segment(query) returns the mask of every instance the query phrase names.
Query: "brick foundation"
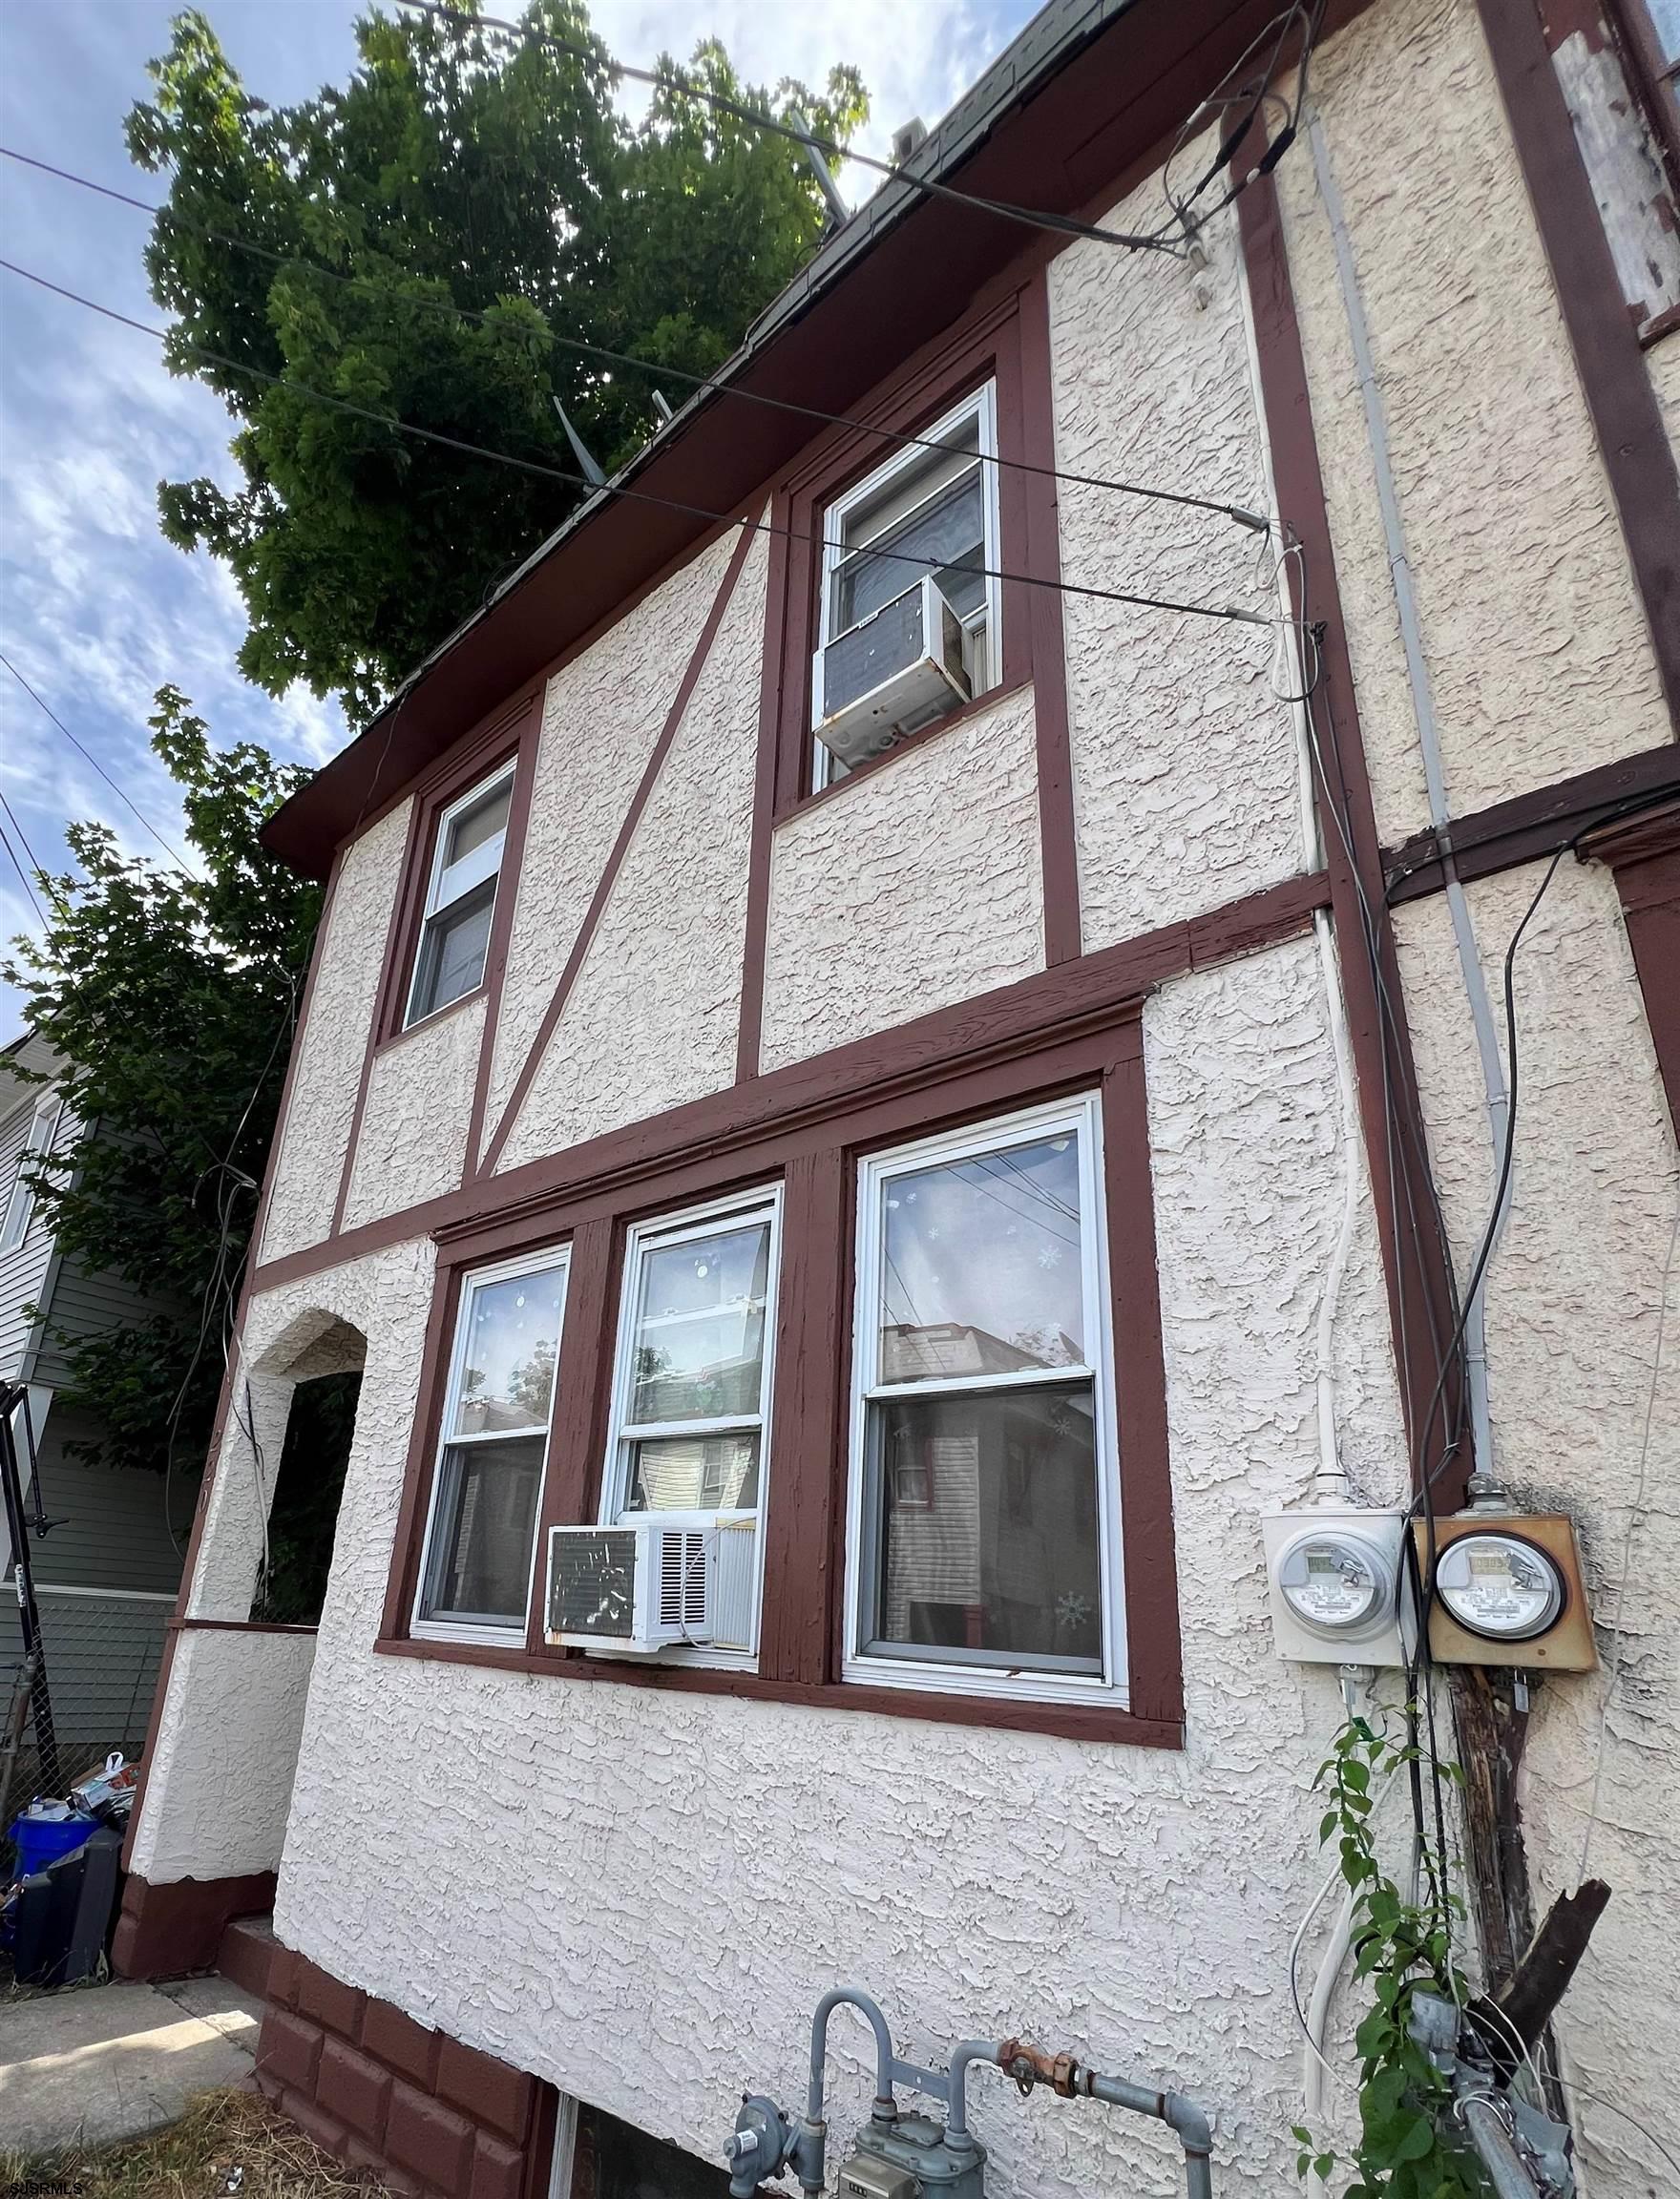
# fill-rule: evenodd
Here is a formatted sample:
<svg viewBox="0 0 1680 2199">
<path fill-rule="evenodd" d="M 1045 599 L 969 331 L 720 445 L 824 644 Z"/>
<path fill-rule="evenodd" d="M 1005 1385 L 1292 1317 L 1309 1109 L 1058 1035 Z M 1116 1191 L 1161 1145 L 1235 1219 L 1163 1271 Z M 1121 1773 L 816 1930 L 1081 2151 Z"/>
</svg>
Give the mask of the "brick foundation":
<svg viewBox="0 0 1680 2199">
<path fill-rule="evenodd" d="M 353 1989 L 292 1952 L 277 1946 L 269 1965 L 255 2078 L 261 2089 L 328 2153 L 374 2175 L 401 2199 L 539 2199 L 546 2188 L 554 2133 L 556 2094 L 530 2075 L 416 2022 L 394 2007 Z"/>
<path fill-rule="evenodd" d="M 128 1876 L 112 1949 L 112 1967 L 120 1978 L 138 1979 L 178 1976 L 209 1969 L 218 1962 L 222 1936 L 230 1921 L 268 1912 L 273 1905 L 277 1878 L 272 1871 L 233 1878 L 153 1883 L 134 1873 Z"/>
</svg>

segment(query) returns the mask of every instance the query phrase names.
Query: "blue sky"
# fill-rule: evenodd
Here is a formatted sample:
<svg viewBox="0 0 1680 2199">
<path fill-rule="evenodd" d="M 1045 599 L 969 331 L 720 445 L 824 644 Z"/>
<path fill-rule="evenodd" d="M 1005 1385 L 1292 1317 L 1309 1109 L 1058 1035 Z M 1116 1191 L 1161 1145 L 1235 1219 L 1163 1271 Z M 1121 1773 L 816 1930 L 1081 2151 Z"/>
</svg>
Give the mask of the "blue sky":
<svg viewBox="0 0 1680 2199">
<path fill-rule="evenodd" d="M 298 687 L 277 702 L 243 682 L 234 662 L 244 621 L 233 583 L 209 558 L 183 556 L 158 534 L 156 483 L 207 473 L 232 483 L 227 416 L 211 393 L 165 375 L 155 345 L 0 271 L 0 648 L 164 838 L 181 845 L 178 805 L 147 744 L 153 693 L 167 681 L 186 691 L 221 742 L 251 738 L 288 758 L 318 764 L 345 738 L 338 711 Z M 746 75 L 762 82 L 791 73 L 815 83 L 837 59 L 857 63 L 874 100 L 865 149 L 882 154 L 892 129 L 916 112 L 934 122 L 1034 11 L 1031 0 L 596 0 L 594 21 L 620 58 L 646 64 L 662 49 L 683 58 L 702 35 L 718 34 Z M 165 49 L 173 8 L 159 0 L 7 0 L 0 8 L 0 143 L 142 197 L 161 197 L 162 182 L 130 168 L 120 134 L 129 105 L 146 92 L 145 61 Z M 3 256 L 135 318 L 159 324 L 142 275 L 145 217 L 9 161 L 0 161 Z M 96 816 L 112 826 L 127 851 L 161 855 L 145 827 L 0 666 L 0 786 L 37 862 L 66 869 L 65 821 Z M 277 106 L 301 98 L 352 68 L 355 0 L 202 0 L 203 9 L 250 90 Z M 0 854 L 0 939 L 34 922 L 15 872 Z M 0 984 L 0 1044 L 20 1028 L 18 995 Z"/>
</svg>

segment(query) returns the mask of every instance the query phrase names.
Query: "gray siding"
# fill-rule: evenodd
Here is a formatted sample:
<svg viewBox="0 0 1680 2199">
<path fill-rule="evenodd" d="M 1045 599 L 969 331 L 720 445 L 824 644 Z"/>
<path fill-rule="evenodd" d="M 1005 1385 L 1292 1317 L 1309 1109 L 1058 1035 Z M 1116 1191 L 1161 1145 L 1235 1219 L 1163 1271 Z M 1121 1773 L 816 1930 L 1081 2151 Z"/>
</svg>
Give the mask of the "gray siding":
<svg viewBox="0 0 1680 2199">
<path fill-rule="evenodd" d="M 38 1602 L 54 1727 L 65 1781 L 76 1779 L 115 1749 L 135 1759 L 140 1756 L 170 1611 L 169 1604 L 111 1597 L 72 1597 L 43 1589 Z M 14 1605 L 0 1607 L 0 1703 L 10 1702 L 13 1677 L 21 1659 L 20 1619 Z"/>
<path fill-rule="evenodd" d="M 55 1261 L 42 1298 L 43 1317 L 34 1358 L 34 1380 L 55 1386 L 68 1380 L 70 1370 L 58 1338 L 81 1340 L 125 1323 L 145 1321 L 155 1307 L 119 1277 L 109 1272 L 87 1273 L 74 1260 Z"/>
<path fill-rule="evenodd" d="M 162 1474 L 93 1465 L 66 1457 L 66 1445 L 92 1433 L 90 1427 L 54 1404 L 38 1453 L 43 1511 L 58 1523 L 45 1539 L 31 1538 L 32 1565 L 37 1583 L 168 1592 L 178 1588 L 181 1565 L 165 1518 L 165 1485 Z M 169 1492 L 178 1534 L 184 1545 L 197 1479 L 190 1474 L 174 1476 Z"/>
</svg>

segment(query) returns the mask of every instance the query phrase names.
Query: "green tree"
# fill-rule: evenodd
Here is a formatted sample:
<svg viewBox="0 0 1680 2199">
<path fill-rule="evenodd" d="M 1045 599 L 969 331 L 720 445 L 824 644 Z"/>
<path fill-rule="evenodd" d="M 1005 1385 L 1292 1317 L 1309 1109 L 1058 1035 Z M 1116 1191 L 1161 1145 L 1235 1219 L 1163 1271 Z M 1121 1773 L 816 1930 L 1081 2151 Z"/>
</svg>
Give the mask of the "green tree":
<svg viewBox="0 0 1680 2199">
<path fill-rule="evenodd" d="M 232 493 L 206 478 L 160 485 L 159 511 L 168 538 L 224 559 L 238 581 L 249 618 L 241 668 L 275 695 L 299 679 L 361 720 L 576 505 L 580 491 L 403 435 L 397 421 L 566 471 L 576 464 L 552 403 L 556 396 L 603 464 L 628 456 L 655 425 L 650 376 L 606 369 L 553 338 L 593 343 L 701 373 L 718 366 L 821 239 L 825 210 L 797 146 L 662 90 L 633 129 L 613 105 L 613 66 L 579 0 L 532 0 L 522 21 L 577 52 L 430 16 L 365 14 L 356 25 L 359 65 L 346 83 L 283 110 L 250 97 L 201 13 L 182 14 L 126 130 L 135 161 L 171 177 L 145 262 L 156 300 L 175 316 L 168 364 L 216 388 L 240 425 L 231 447 L 244 480 Z M 868 114 L 856 71 L 833 70 L 823 96 L 788 80 L 772 91 L 740 84 L 721 46 L 703 42 L 691 69 L 710 89 L 772 112 L 797 101 L 820 133 L 843 142 Z M 364 408 L 373 419 L 335 410 L 311 390 Z"/>
<path fill-rule="evenodd" d="M 256 839 L 260 825 L 306 775 L 246 743 L 220 752 L 179 691 L 159 690 L 152 744 L 181 789 L 187 834 L 200 876 L 123 855 L 107 827 L 80 823 L 66 831 L 77 872 L 45 880 L 51 916 L 44 938 L 18 941 L 5 974 L 25 993 L 27 1018 L 63 1057 L 62 1096 L 85 1130 L 81 1141 L 36 1180 L 60 1249 L 96 1269 L 116 1272 L 154 1302 L 156 1311 L 89 1340 L 63 1339 L 73 1372 L 67 1402 L 98 1417 L 107 1433 L 100 1454 L 114 1463 L 195 1470 L 201 1461 L 222 1368 L 222 1339 L 242 1267 L 320 906 L 320 891 L 267 856 Z"/>
</svg>

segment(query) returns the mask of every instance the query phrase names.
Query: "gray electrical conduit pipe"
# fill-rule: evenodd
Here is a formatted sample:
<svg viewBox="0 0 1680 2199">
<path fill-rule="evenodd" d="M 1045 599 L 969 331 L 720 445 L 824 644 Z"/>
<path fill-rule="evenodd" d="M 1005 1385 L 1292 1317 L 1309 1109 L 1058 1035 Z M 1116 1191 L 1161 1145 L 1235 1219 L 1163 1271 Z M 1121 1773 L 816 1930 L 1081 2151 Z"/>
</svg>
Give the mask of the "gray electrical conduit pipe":
<svg viewBox="0 0 1680 2199">
<path fill-rule="evenodd" d="M 1332 233 L 1337 274 L 1366 421 L 1380 513 L 1427 790 L 1431 823 L 1439 837 L 1447 901 L 1481 1066 L 1494 1171 L 1500 1169 L 1509 1112 L 1508 1089 L 1492 1010 L 1468 906 L 1446 839 L 1450 817 L 1433 694 L 1425 658 L 1392 465 L 1382 396 L 1376 377 L 1351 241 L 1320 115 L 1311 116 L 1308 134 L 1316 182 Z M 1494 1471 L 1481 1291 L 1465 1321 L 1465 1348 L 1475 1464 L 1483 1474 Z M 1508 1183 L 1495 1225 L 1494 1246 L 1498 1245 L 1509 1210 L 1511 1187 Z"/>
</svg>

